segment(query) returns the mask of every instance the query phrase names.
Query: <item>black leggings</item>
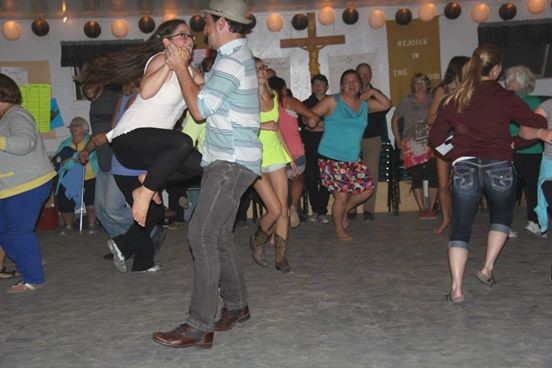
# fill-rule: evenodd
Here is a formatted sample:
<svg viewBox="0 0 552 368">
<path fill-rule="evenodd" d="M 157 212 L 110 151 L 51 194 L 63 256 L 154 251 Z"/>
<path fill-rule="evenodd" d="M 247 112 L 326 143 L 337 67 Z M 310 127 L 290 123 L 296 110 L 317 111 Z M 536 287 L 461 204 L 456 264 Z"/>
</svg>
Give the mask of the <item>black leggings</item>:
<svg viewBox="0 0 552 368">
<path fill-rule="evenodd" d="M 194 150 L 192 140 L 188 135 L 171 130 L 155 128 L 139 128 L 115 138 L 112 142 L 114 153 L 121 164 L 130 169 L 144 169 L 148 171 L 143 185 L 150 190 L 157 191 L 169 181 L 183 181 L 202 174 L 200 153 Z"/>
</svg>

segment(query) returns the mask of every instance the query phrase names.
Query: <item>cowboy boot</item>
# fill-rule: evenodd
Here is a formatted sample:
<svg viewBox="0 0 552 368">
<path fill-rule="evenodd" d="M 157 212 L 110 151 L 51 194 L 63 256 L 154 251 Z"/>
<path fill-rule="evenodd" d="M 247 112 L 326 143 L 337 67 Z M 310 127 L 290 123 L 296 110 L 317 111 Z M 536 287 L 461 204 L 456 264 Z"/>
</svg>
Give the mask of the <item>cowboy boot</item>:
<svg viewBox="0 0 552 368">
<path fill-rule="evenodd" d="M 259 226 L 255 233 L 251 237 L 249 241 L 252 257 L 255 263 L 263 267 L 267 265 L 267 261 L 264 249 L 264 245 L 271 235 L 271 231 L 264 231 L 259 224 Z"/>
<path fill-rule="evenodd" d="M 275 265 L 276 269 L 284 273 L 287 273 L 291 271 L 289 264 L 286 257 L 287 245 L 287 240 L 283 239 L 279 235 L 275 235 L 275 248 L 276 246 L 275 255 L 276 253 L 275 261 Z"/>
</svg>

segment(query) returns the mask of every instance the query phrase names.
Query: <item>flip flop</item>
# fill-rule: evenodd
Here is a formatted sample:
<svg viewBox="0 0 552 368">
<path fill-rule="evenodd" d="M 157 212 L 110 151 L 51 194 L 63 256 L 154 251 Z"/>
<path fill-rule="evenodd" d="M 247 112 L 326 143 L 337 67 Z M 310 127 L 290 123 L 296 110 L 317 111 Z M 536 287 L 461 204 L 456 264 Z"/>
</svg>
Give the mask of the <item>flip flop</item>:
<svg viewBox="0 0 552 368">
<path fill-rule="evenodd" d="M 490 276 L 487 276 L 480 271 L 478 271 L 476 275 L 476 278 L 481 282 L 485 284 L 490 287 L 497 283 L 496 282 L 492 273 L 491 274 Z"/>
<path fill-rule="evenodd" d="M 449 303 L 456 304 L 458 304 L 464 302 L 464 296 L 458 297 L 454 297 L 452 294 L 452 292 L 449 292 L 449 293 L 445 295 L 446 299 Z"/>
</svg>

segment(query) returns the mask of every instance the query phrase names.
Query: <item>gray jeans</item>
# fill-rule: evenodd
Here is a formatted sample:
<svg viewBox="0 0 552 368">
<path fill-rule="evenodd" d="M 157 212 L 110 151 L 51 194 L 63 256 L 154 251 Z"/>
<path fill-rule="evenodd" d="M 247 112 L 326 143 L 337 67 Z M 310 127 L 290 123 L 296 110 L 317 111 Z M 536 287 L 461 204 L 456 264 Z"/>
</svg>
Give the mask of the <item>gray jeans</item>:
<svg viewBox="0 0 552 368">
<path fill-rule="evenodd" d="M 243 274 L 233 240 L 233 225 L 239 206 L 240 198 L 245 191 L 253 182 L 257 175 L 239 164 L 223 161 L 215 161 L 204 169 L 202 178 L 198 203 L 189 226 L 188 236 L 194 259 L 194 275 L 192 296 L 187 323 L 193 327 L 205 331 L 214 331 L 214 321 L 217 310 L 219 285 L 225 308 L 231 310 L 239 309 L 247 305 L 247 293 Z"/>
</svg>

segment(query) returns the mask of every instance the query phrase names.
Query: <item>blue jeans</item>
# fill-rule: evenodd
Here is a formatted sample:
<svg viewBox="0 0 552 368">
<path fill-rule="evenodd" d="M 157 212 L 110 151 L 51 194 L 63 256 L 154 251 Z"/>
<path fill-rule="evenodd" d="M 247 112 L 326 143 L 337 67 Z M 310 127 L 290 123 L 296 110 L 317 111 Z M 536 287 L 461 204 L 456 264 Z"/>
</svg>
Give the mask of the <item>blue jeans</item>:
<svg viewBox="0 0 552 368">
<path fill-rule="evenodd" d="M 15 263 L 17 270 L 21 273 L 23 281 L 30 284 L 40 284 L 44 283 L 44 278 L 40 247 L 34 229 L 43 205 L 51 193 L 53 181 L 49 181 L 41 186 L 7 198 L 0 199 L 0 245 L 3 249 L 8 257 Z"/>
<path fill-rule="evenodd" d="M 225 307 L 230 310 L 242 309 L 247 303 L 247 294 L 245 281 L 233 240 L 233 227 L 242 194 L 253 182 L 257 175 L 239 164 L 223 161 L 215 161 L 205 168 L 202 177 L 198 203 L 190 223 L 188 236 L 194 259 L 194 275 L 192 296 L 187 323 L 193 327 L 205 331 L 214 331 L 214 321 L 217 310 L 219 284 Z"/>
<path fill-rule="evenodd" d="M 457 162 L 452 168 L 452 224 L 448 247 L 459 247 L 467 249 L 471 238 L 473 220 L 478 206 L 483 195 L 487 197 L 490 214 L 490 230 L 499 231 L 508 234 L 512 223 L 514 202 L 516 191 L 516 173 L 512 162 L 474 158 Z"/>
<path fill-rule="evenodd" d="M 96 211 L 96 215 L 105 231 L 106 231 L 110 238 L 126 233 L 134 222 L 131 210 L 127 203 L 123 194 L 117 185 L 112 174 L 99 170 L 96 177 L 96 185 L 94 206 Z"/>
</svg>

